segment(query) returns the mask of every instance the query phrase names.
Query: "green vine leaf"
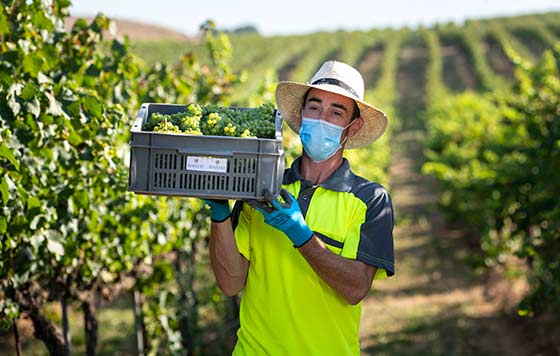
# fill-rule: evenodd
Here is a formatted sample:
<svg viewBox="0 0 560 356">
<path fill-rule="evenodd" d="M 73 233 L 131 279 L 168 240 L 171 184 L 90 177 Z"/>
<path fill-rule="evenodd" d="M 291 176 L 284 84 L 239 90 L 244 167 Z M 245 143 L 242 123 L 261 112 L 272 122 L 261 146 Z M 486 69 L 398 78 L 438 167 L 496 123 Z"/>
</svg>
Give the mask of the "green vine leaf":
<svg viewBox="0 0 560 356">
<path fill-rule="evenodd" d="M 5 217 L 1 216 L 0 217 L 0 233 L 3 234 L 7 232 L 7 222 Z"/>
<path fill-rule="evenodd" d="M 101 104 L 95 97 L 91 96 L 87 96 L 82 99 L 82 101 L 84 106 L 84 110 L 88 113 L 92 115 L 94 117 L 100 119 L 102 118 L 103 108 Z"/>
<path fill-rule="evenodd" d="M 1 143 L 0 146 L 0 157 L 3 157 L 7 159 L 14 166 L 16 170 L 19 170 L 19 163 L 16 159 L 12 151 L 9 147 L 7 147 L 5 143 Z"/>
<path fill-rule="evenodd" d="M 23 63 L 23 67 L 24 71 L 28 73 L 32 76 L 36 78 L 41 69 L 43 62 L 42 58 L 38 56 L 38 55 L 34 53 L 30 53 L 24 57 Z"/>
<path fill-rule="evenodd" d="M 4 35 L 9 33 L 9 24 L 5 14 L 4 15 L 4 10 L 3 6 L 1 7 L 0 8 L 0 36 Z"/>
<path fill-rule="evenodd" d="M 4 176 L 1 181 L 0 184 L 0 190 L 2 197 L 2 199 L 5 206 L 8 202 L 9 198 L 9 188 L 6 176 Z"/>
</svg>

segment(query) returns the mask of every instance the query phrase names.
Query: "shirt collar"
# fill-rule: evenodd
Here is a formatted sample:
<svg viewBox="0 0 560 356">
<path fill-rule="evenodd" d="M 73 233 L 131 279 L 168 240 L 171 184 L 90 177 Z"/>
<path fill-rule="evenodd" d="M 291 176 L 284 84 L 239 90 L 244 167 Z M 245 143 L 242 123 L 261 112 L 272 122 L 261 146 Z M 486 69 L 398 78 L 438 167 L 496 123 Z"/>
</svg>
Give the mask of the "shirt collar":
<svg viewBox="0 0 560 356">
<path fill-rule="evenodd" d="M 350 192 L 355 176 L 350 169 L 349 163 L 347 159 L 343 157 L 343 163 L 327 178 L 328 179 L 317 186 L 323 187 L 323 188 L 339 192 Z M 283 179 L 283 184 L 287 185 L 299 180 L 301 181 L 305 181 L 300 173 L 301 155 L 293 162 L 291 167 L 285 172 Z"/>
</svg>

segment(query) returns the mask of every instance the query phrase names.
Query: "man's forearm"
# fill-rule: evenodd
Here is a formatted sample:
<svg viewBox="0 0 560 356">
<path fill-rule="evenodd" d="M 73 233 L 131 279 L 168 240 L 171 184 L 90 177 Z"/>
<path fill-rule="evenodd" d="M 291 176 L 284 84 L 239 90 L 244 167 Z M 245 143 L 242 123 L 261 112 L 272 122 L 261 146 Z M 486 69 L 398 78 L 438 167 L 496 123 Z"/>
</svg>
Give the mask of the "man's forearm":
<svg viewBox="0 0 560 356">
<path fill-rule="evenodd" d="M 231 219 L 227 219 L 226 221 L 219 223 L 212 222 L 211 228 L 209 245 L 211 265 L 219 288 L 227 295 L 231 296 L 237 294 L 244 287 L 247 275 L 248 266 L 248 262 L 238 251 L 231 224 Z"/>
<path fill-rule="evenodd" d="M 370 288 L 376 268 L 368 265 L 360 261 L 348 259 L 332 253 L 318 237 L 314 235 L 306 244 L 298 249 L 317 274 L 332 288 L 343 297 L 348 303 L 353 305 L 359 303 L 365 296 Z"/>
</svg>

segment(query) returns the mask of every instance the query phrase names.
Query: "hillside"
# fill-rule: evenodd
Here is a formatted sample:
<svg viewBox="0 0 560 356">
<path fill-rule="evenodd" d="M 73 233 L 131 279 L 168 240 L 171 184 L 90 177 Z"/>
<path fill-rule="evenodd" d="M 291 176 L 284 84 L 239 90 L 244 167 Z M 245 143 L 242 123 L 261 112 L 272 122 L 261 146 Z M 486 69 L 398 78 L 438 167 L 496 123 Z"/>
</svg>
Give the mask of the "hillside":
<svg viewBox="0 0 560 356">
<path fill-rule="evenodd" d="M 127 36 L 134 41 L 149 41 L 172 40 L 181 41 L 188 40 L 189 37 L 181 33 L 166 27 L 130 20 L 122 19 L 112 19 L 116 26 L 117 32 L 117 36 Z M 67 30 L 70 30 L 72 26 L 78 17 L 67 17 L 65 23 Z M 92 17 L 84 17 L 86 20 L 91 21 Z"/>
</svg>

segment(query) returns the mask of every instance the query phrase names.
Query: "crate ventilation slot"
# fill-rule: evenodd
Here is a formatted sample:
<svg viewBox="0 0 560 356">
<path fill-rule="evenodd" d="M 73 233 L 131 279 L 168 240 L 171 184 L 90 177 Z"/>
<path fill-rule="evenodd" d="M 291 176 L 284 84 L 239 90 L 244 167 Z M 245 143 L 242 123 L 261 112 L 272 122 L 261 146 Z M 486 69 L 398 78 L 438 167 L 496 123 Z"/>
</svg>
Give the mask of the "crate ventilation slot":
<svg viewBox="0 0 560 356">
<path fill-rule="evenodd" d="M 243 193 L 254 193 L 256 189 L 256 179 L 258 163 L 258 158 L 228 158 L 227 172 L 223 173 L 219 173 L 192 171 L 186 171 L 186 165 L 187 155 L 174 153 L 160 153 L 156 152 L 153 157 L 152 184 L 154 188 L 163 190 L 196 191 L 236 192 Z"/>
</svg>

